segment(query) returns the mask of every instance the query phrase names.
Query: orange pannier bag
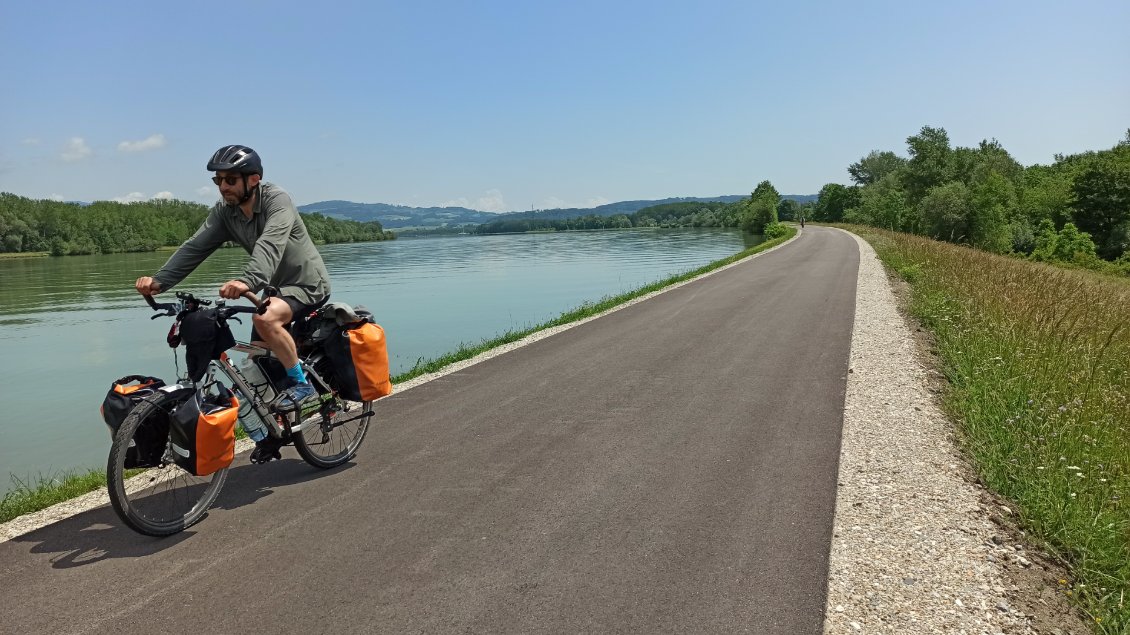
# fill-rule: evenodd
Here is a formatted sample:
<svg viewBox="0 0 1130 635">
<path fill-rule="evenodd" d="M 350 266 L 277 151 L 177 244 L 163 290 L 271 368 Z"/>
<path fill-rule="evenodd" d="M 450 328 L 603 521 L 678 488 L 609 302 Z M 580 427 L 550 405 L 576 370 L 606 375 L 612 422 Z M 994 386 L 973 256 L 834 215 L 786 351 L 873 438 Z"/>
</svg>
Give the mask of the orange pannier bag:
<svg viewBox="0 0 1130 635">
<path fill-rule="evenodd" d="M 332 384 L 342 398 L 354 401 L 371 401 L 392 393 L 392 385 L 390 380 L 388 355 L 384 331 L 380 326 L 367 319 L 360 322 L 341 326 L 325 342 L 324 349 L 332 367 Z"/>
<path fill-rule="evenodd" d="M 227 467 L 233 462 L 235 453 L 235 427 L 238 416 L 239 402 L 230 389 L 217 382 L 194 392 L 193 396 L 177 408 L 171 417 L 170 438 L 175 462 L 193 475 L 202 476 L 210 474 Z M 214 386 L 218 394 L 208 392 Z"/>
</svg>

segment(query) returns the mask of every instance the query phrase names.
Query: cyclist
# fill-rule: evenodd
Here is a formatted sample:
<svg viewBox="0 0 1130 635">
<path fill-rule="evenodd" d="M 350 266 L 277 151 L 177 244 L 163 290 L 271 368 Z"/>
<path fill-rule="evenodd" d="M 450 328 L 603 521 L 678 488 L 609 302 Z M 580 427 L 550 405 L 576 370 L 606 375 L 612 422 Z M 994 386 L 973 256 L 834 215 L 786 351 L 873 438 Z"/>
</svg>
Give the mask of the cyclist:
<svg viewBox="0 0 1130 635">
<path fill-rule="evenodd" d="M 196 233 L 181 245 L 160 270 L 152 276 L 138 277 L 134 288 L 145 296 L 168 290 L 180 282 L 225 242 L 231 241 L 243 247 L 251 255 L 241 274 L 220 287 L 219 296 L 236 300 L 246 291 L 258 292 L 269 286 L 279 289 L 281 295 L 270 303 L 265 315 L 254 315 L 251 340 L 270 349 L 287 370 L 290 384 L 274 403 L 275 410 L 291 410 L 318 393 L 307 380 L 299 362 L 295 343 L 287 328 L 293 320 L 323 305 L 330 295 L 330 280 L 322 258 L 316 249 L 290 196 L 278 186 L 262 180 L 263 170 L 260 157 L 253 149 L 240 145 L 228 145 L 217 150 L 207 165 L 207 170 L 215 173 L 213 179 L 223 200 L 216 203 Z M 251 433 L 256 447 L 251 456 L 252 462 L 261 463 L 280 458 L 279 448 L 282 444 L 260 428 Z"/>
</svg>

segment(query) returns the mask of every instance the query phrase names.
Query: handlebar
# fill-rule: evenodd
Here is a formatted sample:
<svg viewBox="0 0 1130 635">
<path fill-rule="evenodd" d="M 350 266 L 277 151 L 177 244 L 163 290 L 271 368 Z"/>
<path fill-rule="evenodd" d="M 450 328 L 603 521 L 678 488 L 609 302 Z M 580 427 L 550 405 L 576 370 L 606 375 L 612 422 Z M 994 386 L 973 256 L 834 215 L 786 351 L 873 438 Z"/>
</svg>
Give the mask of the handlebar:
<svg viewBox="0 0 1130 635">
<path fill-rule="evenodd" d="M 159 317 L 175 317 L 183 310 L 195 310 L 203 306 L 210 306 L 213 301 L 199 299 L 188 292 L 175 292 L 180 303 L 157 303 L 151 295 L 142 294 L 146 301 L 153 310 L 158 312 L 150 318 L 155 320 Z M 222 319 L 238 313 L 256 313 L 261 315 L 265 313 L 270 303 L 270 297 L 261 300 L 251 292 L 244 292 L 241 296 L 253 303 L 255 307 L 236 306 L 228 307 L 223 300 L 217 301 L 216 306 L 220 311 Z M 274 289 L 268 289 L 269 296 Z"/>
</svg>

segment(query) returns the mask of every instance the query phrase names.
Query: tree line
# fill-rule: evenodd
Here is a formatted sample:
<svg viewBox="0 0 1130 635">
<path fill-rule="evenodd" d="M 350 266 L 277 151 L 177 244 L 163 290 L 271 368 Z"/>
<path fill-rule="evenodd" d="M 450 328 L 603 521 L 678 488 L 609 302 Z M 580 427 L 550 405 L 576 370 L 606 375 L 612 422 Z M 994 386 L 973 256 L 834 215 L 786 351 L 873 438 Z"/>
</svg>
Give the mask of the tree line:
<svg viewBox="0 0 1130 635">
<path fill-rule="evenodd" d="M 853 185 L 830 183 L 822 188 L 809 216 L 810 220 L 863 224 L 967 245 L 992 252 L 1130 274 L 1130 133 L 1111 149 L 1055 156 L 1052 165 L 1021 166 L 995 139 L 982 141 L 976 148 L 952 147 L 946 130 L 927 126 L 907 139 L 907 157 L 876 149 L 847 168 Z"/>
<path fill-rule="evenodd" d="M 630 214 L 616 214 L 608 216 L 588 215 L 562 219 L 530 218 L 506 218 L 478 225 L 471 232 L 480 234 L 615 229 L 640 227 L 659 228 L 703 227 L 740 228 L 756 233 L 775 232 L 770 226 L 781 220 L 792 220 L 798 217 L 801 207 L 795 200 L 782 198 L 769 181 L 762 181 L 748 199 L 731 202 L 681 202 L 661 204 L 644 208 Z"/>
<path fill-rule="evenodd" d="M 196 231 L 211 210 L 208 206 L 176 200 L 154 200 L 130 203 L 99 201 L 88 205 L 27 198 L 8 193 L 0 193 L 0 253 L 47 252 L 53 255 L 78 255 L 107 253 L 151 251 L 161 247 L 179 245 Z M 383 230 L 379 222 L 360 222 L 330 218 L 317 213 L 301 215 L 309 234 L 316 243 L 360 242 L 393 239 L 395 234 Z"/>
</svg>

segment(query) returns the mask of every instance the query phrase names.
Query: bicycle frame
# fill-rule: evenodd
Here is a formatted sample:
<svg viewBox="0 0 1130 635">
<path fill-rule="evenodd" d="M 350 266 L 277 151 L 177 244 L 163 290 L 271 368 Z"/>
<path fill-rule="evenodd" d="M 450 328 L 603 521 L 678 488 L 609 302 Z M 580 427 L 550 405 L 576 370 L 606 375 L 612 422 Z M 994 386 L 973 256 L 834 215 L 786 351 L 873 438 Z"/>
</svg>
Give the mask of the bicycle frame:
<svg viewBox="0 0 1130 635">
<path fill-rule="evenodd" d="M 177 384 L 164 386 L 159 390 L 173 392 L 184 389 L 194 389 L 214 383 L 218 373 L 228 379 L 232 388 L 238 389 L 249 401 L 250 406 L 266 424 L 270 435 L 277 438 L 283 438 L 289 433 L 300 432 L 303 428 L 302 420 L 304 415 L 320 407 L 325 400 L 333 397 L 334 392 L 327 382 L 313 367 L 318 360 L 318 352 L 313 353 L 308 360 L 299 359 L 309 381 L 319 389 L 320 397 L 301 409 L 282 415 L 272 411 L 259 386 L 250 382 L 225 351 L 219 360 L 211 360 L 205 375 L 198 383 L 183 377 Z M 235 345 L 230 349 L 251 356 L 263 356 L 274 358 L 273 353 L 267 348 L 244 342 L 237 341 Z M 268 385 L 271 379 L 267 378 Z"/>
</svg>

